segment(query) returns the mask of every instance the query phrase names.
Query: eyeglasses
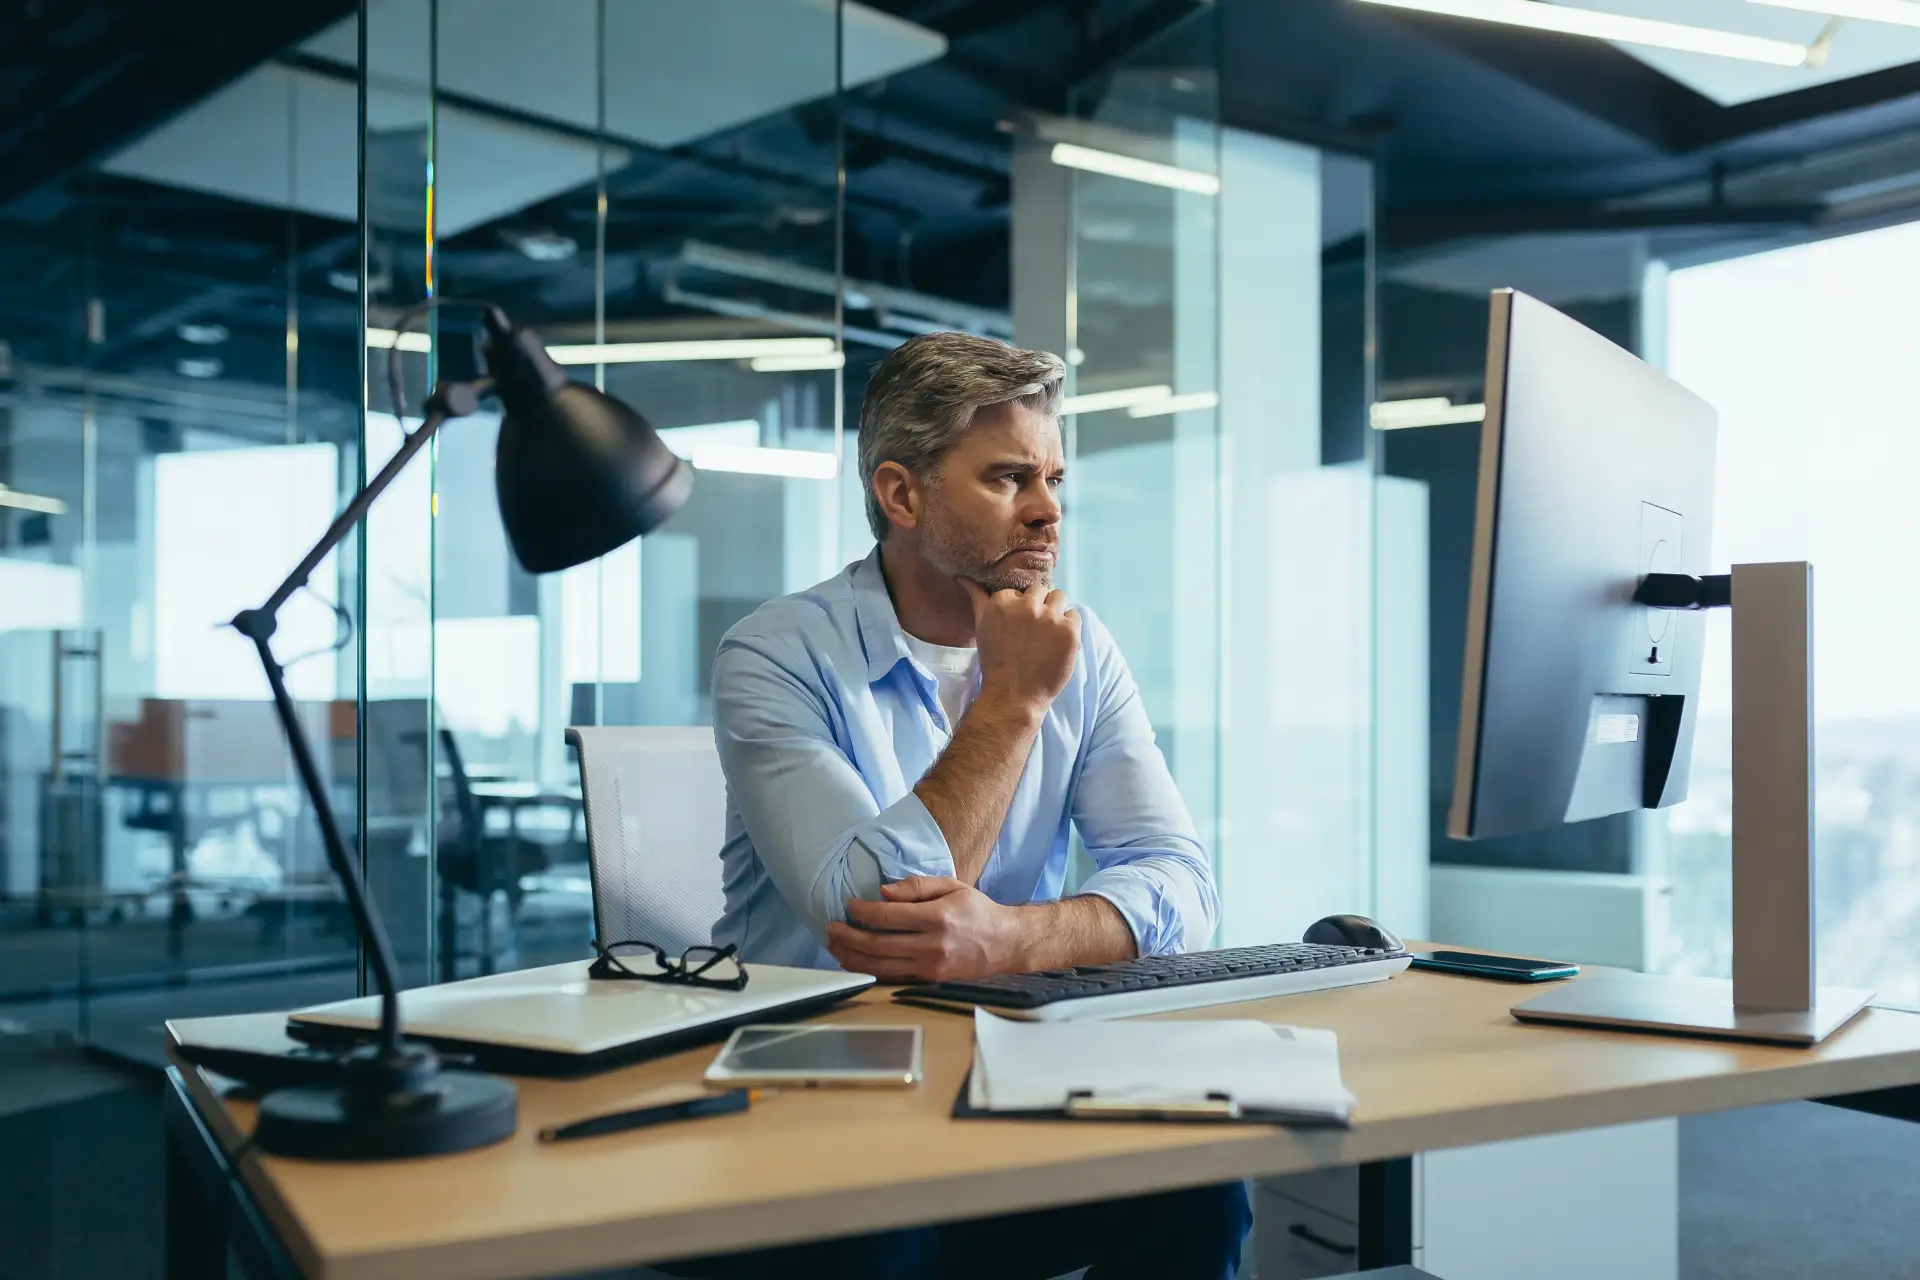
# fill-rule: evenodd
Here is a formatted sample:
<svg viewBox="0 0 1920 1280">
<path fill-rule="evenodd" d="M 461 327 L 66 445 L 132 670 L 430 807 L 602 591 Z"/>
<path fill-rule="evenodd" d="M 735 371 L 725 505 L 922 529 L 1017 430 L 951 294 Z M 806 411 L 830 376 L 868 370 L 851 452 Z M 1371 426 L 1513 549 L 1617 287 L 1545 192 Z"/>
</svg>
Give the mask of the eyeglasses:
<svg viewBox="0 0 1920 1280">
<path fill-rule="evenodd" d="M 671 958 L 663 947 L 644 941 L 626 941 L 603 945 L 596 940 L 592 944 L 598 956 L 588 970 L 591 979 L 648 981 L 737 991 L 746 988 L 748 975 L 736 956 L 737 944 L 724 947 L 691 946 L 677 958 Z"/>
</svg>

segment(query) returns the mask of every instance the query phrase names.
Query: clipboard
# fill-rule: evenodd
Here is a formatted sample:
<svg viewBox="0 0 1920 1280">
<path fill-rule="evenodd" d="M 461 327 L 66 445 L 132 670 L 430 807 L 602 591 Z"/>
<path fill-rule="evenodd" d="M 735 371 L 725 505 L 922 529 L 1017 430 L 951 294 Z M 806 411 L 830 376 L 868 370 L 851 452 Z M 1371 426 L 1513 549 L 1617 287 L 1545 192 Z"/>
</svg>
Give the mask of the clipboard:
<svg viewBox="0 0 1920 1280">
<path fill-rule="evenodd" d="M 979 1109 L 971 1103 L 971 1067 L 960 1085 L 949 1117 L 957 1120 L 974 1119 L 1108 1121 L 1146 1121 L 1180 1123 L 1285 1125 L 1291 1127 L 1348 1128 L 1348 1122 L 1287 1112 L 1242 1107 L 1227 1094 L 1211 1093 L 1202 1098 L 1166 1099 L 1127 1098 L 1098 1099 L 1092 1091 L 1075 1091 L 1057 1108 L 1010 1110 Z"/>
</svg>

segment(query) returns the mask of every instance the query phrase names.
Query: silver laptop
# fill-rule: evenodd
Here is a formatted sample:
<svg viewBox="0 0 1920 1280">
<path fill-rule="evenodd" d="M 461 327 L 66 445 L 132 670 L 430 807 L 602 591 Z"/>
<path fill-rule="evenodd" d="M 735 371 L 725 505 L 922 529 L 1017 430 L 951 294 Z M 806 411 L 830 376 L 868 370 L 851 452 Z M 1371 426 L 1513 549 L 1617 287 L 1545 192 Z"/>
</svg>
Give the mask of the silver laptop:
<svg viewBox="0 0 1920 1280">
<path fill-rule="evenodd" d="M 583 960 L 405 991 L 399 996 L 404 1034 L 450 1052 L 472 1054 L 478 1067 L 515 1074 L 558 1075 L 590 1072 L 722 1039 L 733 1027 L 751 1022 L 789 1019 L 827 1008 L 874 984 L 868 975 L 757 964 L 744 966 L 749 982 L 743 990 L 733 991 L 636 980 L 592 980 L 588 976 L 589 961 Z M 332 1044 L 367 1038 L 378 1024 L 378 997 L 364 997 L 317 1006 L 290 1014 L 288 1033 L 303 1042 Z"/>
</svg>

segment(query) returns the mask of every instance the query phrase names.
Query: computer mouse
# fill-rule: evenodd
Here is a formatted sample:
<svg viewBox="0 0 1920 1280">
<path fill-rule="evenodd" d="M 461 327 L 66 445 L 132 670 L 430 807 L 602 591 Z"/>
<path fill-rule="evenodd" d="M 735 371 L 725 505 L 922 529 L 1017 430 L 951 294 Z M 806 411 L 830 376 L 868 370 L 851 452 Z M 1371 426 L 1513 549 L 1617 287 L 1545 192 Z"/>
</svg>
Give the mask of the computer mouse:
<svg viewBox="0 0 1920 1280">
<path fill-rule="evenodd" d="M 1303 935 L 1303 941 L 1310 944 L 1337 945 L 1388 950 L 1403 950 L 1403 942 L 1387 929 L 1366 917 L 1355 914 L 1339 914 L 1322 918 L 1310 926 Z"/>
</svg>

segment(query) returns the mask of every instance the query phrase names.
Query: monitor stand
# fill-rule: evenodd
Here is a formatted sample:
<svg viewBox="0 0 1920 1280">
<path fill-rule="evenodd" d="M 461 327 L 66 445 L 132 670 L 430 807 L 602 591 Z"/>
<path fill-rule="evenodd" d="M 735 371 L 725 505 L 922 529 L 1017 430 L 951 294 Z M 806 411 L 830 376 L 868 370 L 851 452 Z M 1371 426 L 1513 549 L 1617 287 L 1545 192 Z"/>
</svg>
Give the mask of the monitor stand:
<svg viewBox="0 0 1920 1280">
<path fill-rule="evenodd" d="M 1812 570 L 1806 562 L 1735 565 L 1731 577 L 1733 696 L 1733 979 L 1717 979 L 1607 972 L 1565 984 L 1511 1009 L 1518 1020 L 1809 1046 L 1820 1042 L 1857 1014 L 1873 996 L 1869 990 L 1817 986 L 1815 963 L 1813 848 L 1813 736 L 1811 648 Z"/>
</svg>

